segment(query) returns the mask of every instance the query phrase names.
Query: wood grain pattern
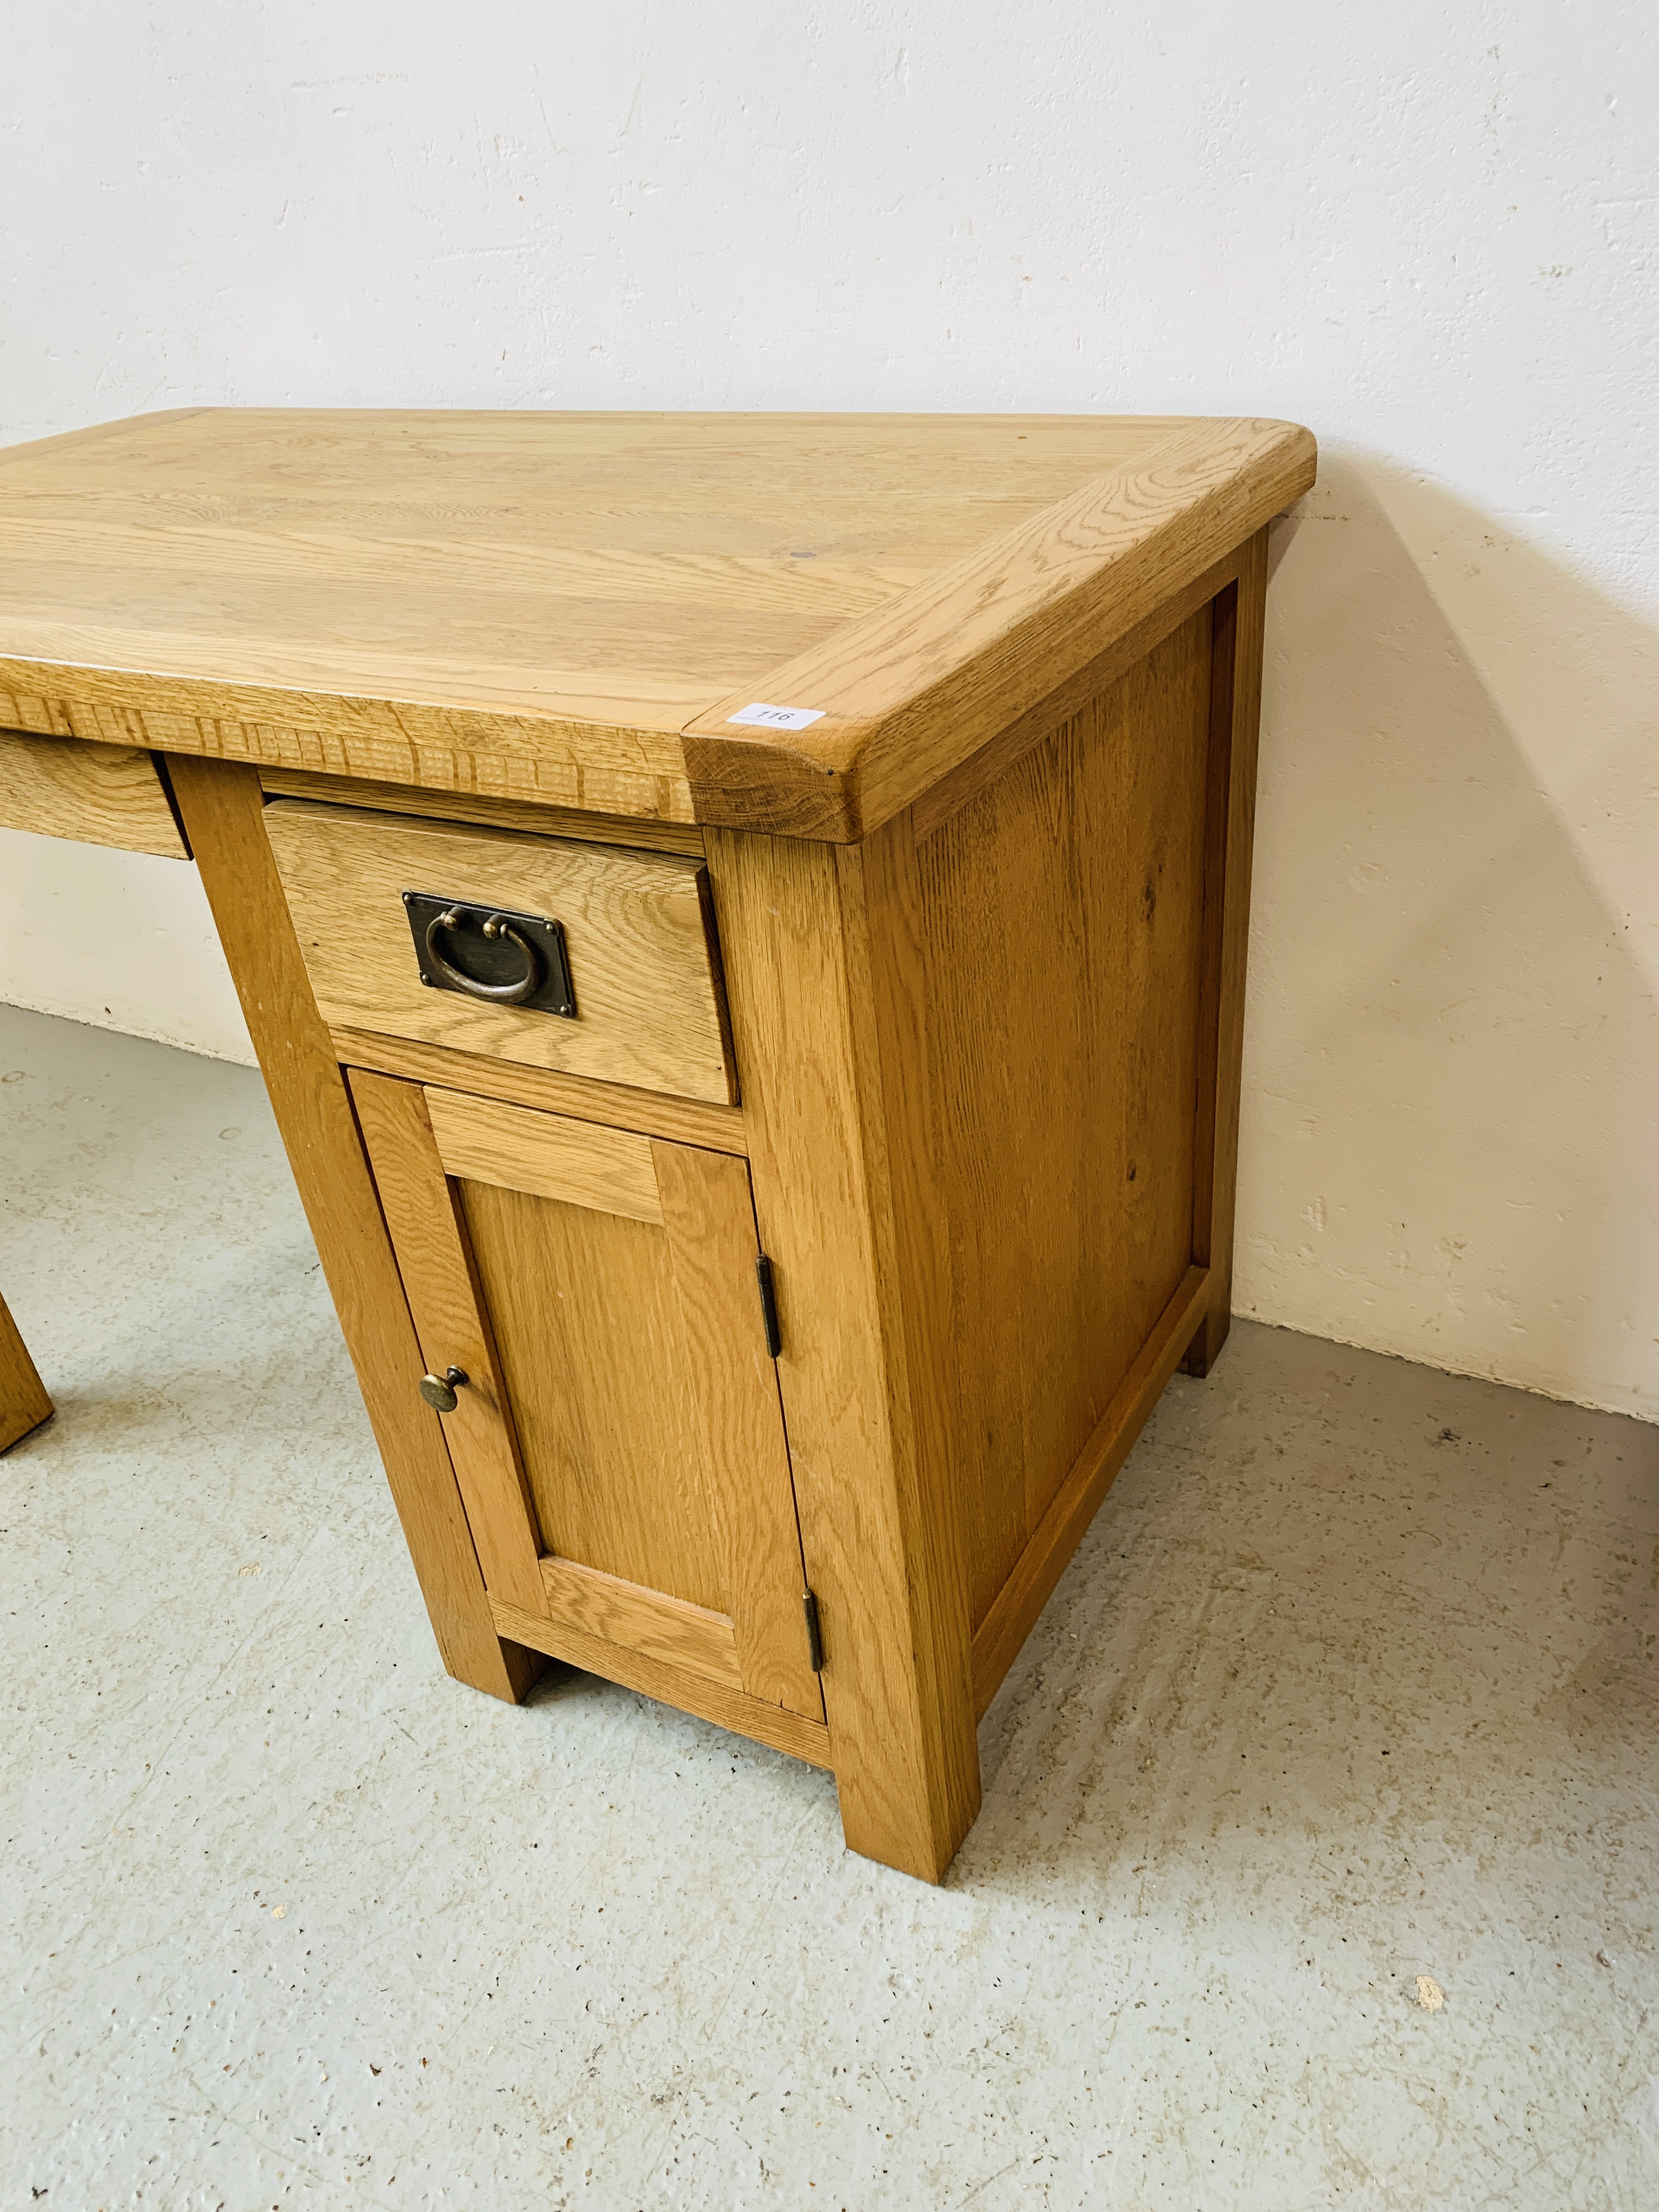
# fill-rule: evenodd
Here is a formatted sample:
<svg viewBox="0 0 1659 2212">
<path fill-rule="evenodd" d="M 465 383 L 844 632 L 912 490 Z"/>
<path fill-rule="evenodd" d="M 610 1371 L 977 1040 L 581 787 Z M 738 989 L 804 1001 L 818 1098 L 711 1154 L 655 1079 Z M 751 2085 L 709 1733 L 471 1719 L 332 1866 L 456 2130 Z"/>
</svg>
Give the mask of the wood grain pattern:
<svg viewBox="0 0 1659 2212">
<path fill-rule="evenodd" d="M 271 692 L 447 710 L 460 736 L 470 709 L 495 708 L 569 727 L 673 736 L 697 709 L 1105 467 L 1166 428 L 1158 418 L 471 413 L 460 411 L 207 410 L 171 420 L 106 426 L 99 437 L 11 450 L 0 483 L 0 596 L 15 605 L 0 649 L 52 669 L 167 672 L 155 696 L 195 714 L 197 686 L 212 687 L 210 716 L 233 714 L 237 692 L 259 694 L 243 721 L 265 722 Z"/>
<path fill-rule="evenodd" d="M 424 1365 L 343 1078 L 315 1004 L 263 826 L 264 798 L 252 768 L 184 757 L 169 763 L 172 781 L 353 1362 L 444 1662 L 451 1674 L 496 1696 L 515 1700 L 535 1678 L 540 1665 L 531 1651 L 498 1638 L 451 1462 L 439 1427 L 416 1394 Z"/>
<path fill-rule="evenodd" d="M 0 1298 L 0 1452 L 5 1452 L 52 1416 L 54 1407 L 5 1302 Z"/>
<path fill-rule="evenodd" d="M 488 1320 L 479 1299 L 464 1227 L 453 1200 L 425 1095 L 418 1087 L 383 1077 L 357 1073 L 349 1085 L 428 1371 L 441 1376 L 453 1365 L 468 1378 L 447 1416 L 425 1409 L 441 1425 L 489 1592 L 532 1613 L 544 1604 L 540 1536 L 520 1458 Z"/>
<path fill-rule="evenodd" d="M 650 1140 L 641 1136 L 434 1088 L 426 1092 L 426 1103 L 439 1157 L 447 1175 L 659 1224 L 663 1218 Z"/>
<path fill-rule="evenodd" d="M 1097 657 L 1194 582 L 1313 483 L 1316 451 L 1309 433 L 1288 423 L 1242 420 L 1186 423 L 1155 446 L 963 556 L 892 605 L 874 611 L 769 673 L 757 696 L 777 704 L 814 708 L 822 718 L 787 739 L 732 728 L 729 718 L 746 702 L 735 692 L 687 726 L 686 757 L 697 819 L 850 842 L 879 826 L 1044 699 L 1066 676 Z"/>
<path fill-rule="evenodd" d="M 974 1635 L 972 1652 L 975 1713 L 982 1717 L 1078 1547 L 1167 1382 L 1176 1369 L 1210 1294 L 1206 1270 L 1193 1267 L 1171 1298 L 1040 1521 Z"/>
<path fill-rule="evenodd" d="M 823 1723 L 750 1697 L 705 1674 L 592 1634 L 569 1621 L 520 1613 L 499 1602 L 493 1610 L 500 1634 L 529 1644 L 566 1663 L 652 1698 L 820 1768 L 831 1766 L 829 1729 Z"/>
<path fill-rule="evenodd" d="M 549 1556 L 541 1562 L 547 1613 L 559 1624 L 740 1690 L 744 1687 L 732 1620 L 726 1615 L 650 1590 L 566 1559 Z"/>
<path fill-rule="evenodd" d="M 27 731 L 684 823 L 701 818 L 844 838 L 885 817 L 1051 689 L 1056 675 L 1139 621 L 1148 574 L 1172 588 L 1258 527 L 1312 480 L 1312 441 L 1290 428 L 1154 417 L 604 416 L 193 410 L 0 454 L 0 720 Z M 796 741 L 735 744 L 723 720 L 738 705 L 828 671 L 830 719 Z M 842 769 L 838 747 L 855 767 L 848 790 L 826 797 L 826 765 Z"/>
<path fill-rule="evenodd" d="M 563 1626 L 821 1719 L 799 1608 L 802 1569 L 775 1376 L 763 1341 L 754 1269 L 757 1244 L 744 1162 L 357 1072 L 350 1083 L 428 1367 L 460 1366 L 469 1377 L 443 1422 L 489 1593 L 522 1615 L 545 1612 Z M 638 1183 L 650 1186 L 644 1221 Z"/>
<path fill-rule="evenodd" d="M 661 1226 L 480 1182 L 459 1185 L 484 1303 L 490 1317 L 544 1545 L 555 1556 L 727 1617 L 734 1608 L 725 1547 L 709 1495 L 704 1437 L 667 1240 Z"/>
<path fill-rule="evenodd" d="M 1210 1272 L 1210 1303 L 1183 1364 L 1189 1374 L 1206 1375 L 1230 1328 L 1243 1025 L 1267 578 L 1267 533 L 1263 530 L 1245 549 L 1236 587 L 1216 603 L 1212 665 L 1210 802 L 1206 838 L 1204 983 L 1194 1146 L 1198 1169 L 1194 1191 L 1194 1253 Z"/>
<path fill-rule="evenodd" d="M 1033 746 L 1053 735 L 1133 668 L 1237 580 L 1242 552 L 1237 549 L 1186 587 L 1161 603 L 1150 616 L 1062 681 L 1032 708 L 942 777 L 917 799 L 911 811 L 913 835 L 920 842 L 969 799 L 1006 774 Z"/>
<path fill-rule="evenodd" d="M 846 921 L 834 854 L 823 847 L 714 831 L 708 859 L 726 943 L 733 1023 L 744 1083 L 756 1206 L 764 1246 L 775 1262 L 784 1340 L 779 1365 L 808 1578 L 819 1596 L 826 1651 L 822 1685 L 847 1838 L 852 1848 L 932 1881 L 940 1878 L 978 1806 L 978 1778 L 966 1629 L 959 1597 L 929 1574 L 903 1328 L 895 1294 L 891 1210 L 877 1071 L 854 1030 L 868 981 L 857 972 L 862 916 Z"/>
<path fill-rule="evenodd" d="M 821 1720 L 824 1711 L 817 1678 L 811 1669 L 801 1599 L 805 1578 L 776 1371 L 767 1347 L 756 1268 L 759 1249 L 747 1167 L 744 1161 L 659 1142 L 652 1147 L 687 1349 L 689 1370 L 705 1437 L 707 1493 L 725 1555 L 740 1680 L 750 1694 Z"/>
<path fill-rule="evenodd" d="M 735 1094 L 696 860 L 278 800 L 266 808 L 266 824 L 320 1008 L 331 1024 L 384 1032 L 580 1076 L 729 1104 Z M 574 1018 L 482 1002 L 422 984 L 402 896 L 407 889 L 558 920 L 563 926 L 577 1012 Z"/>
<path fill-rule="evenodd" d="M 149 753 L 133 747 L 41 738 L 0 729 L 0 826 L 177 859 L 191 858 L 156 764 Z"/>
<path fill-rule="evenodd" d="M 27 467 L 42 459 L 71 458 L 76 461 L 88 457 L 87 448 L 112 447 L 118 457 L 165 426 L 181 422 L 205 410 L 198 407 L 149 411 L 137 416 L 87 426 L 0 449 L 0 467 L 13 465 Z"/>
<path fill-rule="evenodd" d="M 532 1109 L 738 1155 L 746 1153 L 747 1143 L 742 1109 L 524 1067 L 513 1063 L 347 1028 L 331 1031 L 337 1056 L 343 1063 L 480 1097 L 493 1097 Z"/>
<path fill-rule="evenodd" d="M 1312 480 L 1313 441 L 1292 426 L 1255 422 L 235 415 L 205 411 L 0 455 L 0 721 L 53 738 L 175 751 L 185 810 L 390 1470 L 448 1664 L 509 1696 L 545 1651 L 835 1767 L 849 1844 L 931 1880 L 943 1873 L 979 1802 L 975 1718 L 1008 1667 L 1177 1358 L 1202 1372 L 1226 1328 L 1267 520 Z M 420 988 L 399 894 L 407 887 L 559 915 L 568 929 L 580 1021 L 489 1010 Z M 414 1380 L 441 1358 L 477 1374 L 448 1424 L 467 1506 Z M 823 710 L 805 732 L 746 733 L 726 718 L 751 698 Z M 399 1285 L 339 1061 L 352 1061 L 407 1288 Z M 768 1359 L 752 1272 L 758 1237 L 774 1259 L 785 1345 Z M 811 1674 L 799 1611 L 803 1575 L 820 1596 L 826 1665 Z M 410 854 L 480 872 L 431 881 Z M 276 787 L 264 830 L 255 759 Z"/>
<path fill-rule="evenodd" d="M 937 1187 L 941 1257 L 915 1309 L 925 1342 L 916 1364 L 944 1375 L 942 1454 L 962 1501 L 970 1624 L 980 1626 L 1191 1263 L 1208 744 L 1210 615 L 1206 608 L 915 847 L 924 1024 L 908 1058 L 926 1060 L 931 1096 L 923 1168 Z"/>
<path fill-rule="evenodd" d="M 701 829 L 696 825 L 489 797 L 453 790 L 434 790 L 267 766 L 260 770 L 262 786 L 269 797 L 289 797 L 332 805 L 515 830 L 541 836 L 576 839 L 702 859 L 706 844 Z"/>
<path fill-rule="evenodd" d="M 577 721 L 502 712 L 478 704 L 456 708 L 362 697 L 354 691 L 302 690 L 198 678 L 183 684 L 168 674 L 40 662 L 0 651 L 0 724 L 32 732 L 130 745 L 439 790 L 458 789 L 506 800 L 690 823 L 696 818 L 679 738 L 604 719 Z M 162 659 L 171 647 L 139 632 L 117 645 L 124 659 Z M 0 597 L 0 647 L 11 633 Z M 613 711 L 622 714 L 635 702 L 617 700 Z M 4 590 L 4 561 L 0 556 L 0 595 Z"/>
</svg>

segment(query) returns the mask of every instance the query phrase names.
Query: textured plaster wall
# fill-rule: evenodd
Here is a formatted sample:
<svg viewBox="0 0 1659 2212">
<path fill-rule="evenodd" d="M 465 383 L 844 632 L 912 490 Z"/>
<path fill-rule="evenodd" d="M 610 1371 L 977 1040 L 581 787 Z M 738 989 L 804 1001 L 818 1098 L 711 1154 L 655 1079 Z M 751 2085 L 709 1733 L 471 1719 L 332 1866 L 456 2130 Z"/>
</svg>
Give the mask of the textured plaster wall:
<svg viewBox="0 0 1659 2212">
<path fill-rule="evenodd" d="M 1322 437 L 1322 485 L 1275 538 L 1241 1185 L 1240 1310 L 1294 1327 L 1659 1418 L 1655 1099 L 1659 1094 L 1659 52 L 1642 8 L 1507 0 L 1468 8 L 1161 5 L 565 8 L 178 4 L 165 11 L 69 3 L 15 15 L 0 93 L 4 255 L 0 434 L 8 441 L 177 403 L 1253 410 L 1301 418 Z M 11 836 L 0 844 L 0 996 L 240 1057 L 248 1048 L 189 872 Z"/>
</svg>

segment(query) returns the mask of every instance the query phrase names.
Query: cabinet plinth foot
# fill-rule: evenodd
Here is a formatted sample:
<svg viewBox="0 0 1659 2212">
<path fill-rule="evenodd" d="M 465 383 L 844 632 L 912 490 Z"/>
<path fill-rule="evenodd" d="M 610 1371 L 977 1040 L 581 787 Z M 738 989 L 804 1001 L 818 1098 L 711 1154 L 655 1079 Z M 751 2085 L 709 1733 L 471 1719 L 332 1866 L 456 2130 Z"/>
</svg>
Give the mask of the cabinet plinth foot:
<svg viewBox="0 0 1659 2212">
<path fill-rule="evenodd" d="M 1207 1376 L 1224 1346 L 1230 1331 L 1231 1315 L 1224 1308 L 1207 1313 L 1194 1334 L 1181 1363 L 1181 1372 L 1202 1380 Z"/>
</svg>

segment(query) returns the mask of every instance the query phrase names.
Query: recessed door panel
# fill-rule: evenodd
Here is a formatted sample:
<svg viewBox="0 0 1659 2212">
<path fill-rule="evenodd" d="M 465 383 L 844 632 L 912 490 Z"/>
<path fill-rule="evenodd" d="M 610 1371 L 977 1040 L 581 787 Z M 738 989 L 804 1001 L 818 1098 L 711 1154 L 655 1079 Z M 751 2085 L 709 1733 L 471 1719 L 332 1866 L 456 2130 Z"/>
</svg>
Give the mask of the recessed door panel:
<svg viewBox="0 0 1659 2212">
<path fill-rule="evenodd" d="M 666 1234 L 661 1224 L 466 1179 L 458 1184 L 484 1302 L 494 1324 L 525 1467 L 546 1548 L 559 1557 L 724 1613 L 732 1603 L 708 1491 L 708 1455 L 694 1392 Z"/>
</svg>

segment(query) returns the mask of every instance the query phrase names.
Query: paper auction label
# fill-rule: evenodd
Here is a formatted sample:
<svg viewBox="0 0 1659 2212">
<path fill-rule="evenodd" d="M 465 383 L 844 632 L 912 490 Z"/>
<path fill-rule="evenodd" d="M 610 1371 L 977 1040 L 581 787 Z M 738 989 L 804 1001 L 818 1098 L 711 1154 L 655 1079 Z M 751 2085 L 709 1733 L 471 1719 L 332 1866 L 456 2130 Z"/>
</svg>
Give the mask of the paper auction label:
<svg viewBox="0 0 1659 2212">
<path fill-rule="evenodd" d="M 823 716 L 824 710 L 787 707 L 752 702 L 741 711 L 727 718 L 728 724 L 755 726 L 793 731 L 803 729 Z"/>
</svg>

